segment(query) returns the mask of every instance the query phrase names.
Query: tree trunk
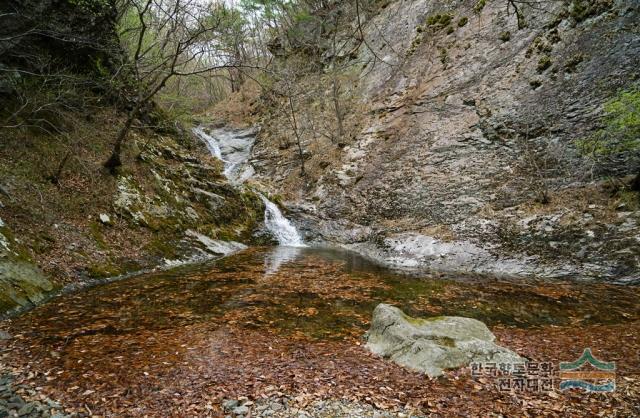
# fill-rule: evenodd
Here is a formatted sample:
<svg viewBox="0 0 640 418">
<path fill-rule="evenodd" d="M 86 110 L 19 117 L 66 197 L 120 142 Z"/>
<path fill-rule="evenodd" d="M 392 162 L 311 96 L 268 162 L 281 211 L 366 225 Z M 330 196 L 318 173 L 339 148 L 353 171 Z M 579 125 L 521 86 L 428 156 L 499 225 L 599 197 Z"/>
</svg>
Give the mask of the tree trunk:
<svg viewBox="0 0 640 418">
<path fill-rule="evenodd" d="M 635 191 L 640 191 L 640 172 L 639 172 L 631 184 L 631 189 Z"/>
<path fill-rule="evenodd" d="M 289 94 L 288 98 L 292 121 L 293 128 L 296 139 L 297 146 L 300 160 L 301 164 L 301 176 L 306 176 L 305 168 L 304 153 L 302 147 L 300 135 L 298 131 L 297 118 L 296 120 L 295 109 L 293 105 L 293 101 L 291 95 Z"/>
<path fill-rule="evenodd" d="M 120 157 L 122 146 L 132 125 L 137 113 L 137 108 L 130 113 L 124 126 L 120 130 L 116 139 L 110 158 L 104 163 L 104 167 L 108 169 L 112 175 L 115 175 L 119 167 L 122 166 L 121 155 Z"/>
<path fill-rule="evenodd" d="M 343 143 L 344 132 L 342 111 L 340 107 L 339 98 L 339 92 L 340 88 L 337 81 L 334 75 L 333 82 L 333 88 L 332 88 L 334 108 L 336 116 L 337 124 L 337 129 L 338 143 L 341 144 Z"/>
<path fill-rule="evenodd" d="M 57 185 L 61 184 L 60 183 L 60 179 L 64 168 L 67 162 L 71 155 L 71 152 L 67 152 L 59 164 L 57 169 L 55 173 L 47 178 L 54 184 Z"/>
</svg>

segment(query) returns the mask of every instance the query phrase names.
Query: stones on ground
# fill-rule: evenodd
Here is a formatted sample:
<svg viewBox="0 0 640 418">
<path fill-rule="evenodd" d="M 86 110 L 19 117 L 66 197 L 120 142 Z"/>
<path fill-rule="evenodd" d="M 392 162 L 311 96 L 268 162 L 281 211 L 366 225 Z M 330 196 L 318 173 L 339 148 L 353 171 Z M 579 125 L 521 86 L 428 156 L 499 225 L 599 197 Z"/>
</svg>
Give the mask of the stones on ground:
<svg viewBox="0 0 640 418">
<path fill-rule="evenodd" d="M 236 415 L 243 415 L 248 414 L 249 410 L 249 407 L 244 405 L 243 405 L 235 408 L 234 408 L 232 412 Z"/>
<path fill-rule="evenodd" d="M 7 340 L 11 339 L 11 335 L 7 332 L 2 330 L 0 330 L 0 340 Z M 1 380 L 0 383 L 1 384 L 2 384 Z"/>
<path fill-rule="evenodd" d="M 278 411 L 283 409 L 284 408 L 282 404 L 277 402 L 275 402 L 270 404 L 270 408 L 274 411 Z"/>
<path fill-rule="evenodd" d="M 109 225 L 112 223 L 111 219 L 109 216 L 109 215 L 103 213 L 99 215 L 99 219 L 102 224 Z"/>
<path fill-rule="evenodd" d="M 9 417 L 44 417 L 67 418 L 68 416 L 62 413 L 62 408 L 60 404 L 37 393 L 38 392 L 25 385 L 20 385 L 16 386 L 11 383 L 13 379 L 11 375 L 0 376 L 0 418 Z M 16 390 L 20 390 L 22 394 L 29 398 L 24 398 L 16 393 Z M 39 401 L 30 399 L 39 398 Z"/>
<path fill-rule="evenodd" d="M 441 376 L 445 370 L 463 367 L 472 362 L 484 363 L 488 362 L 517 364 L 526 362 L 514 352 L 494 344 L 495 338 L 484 323 L 471 318 L 455 317 L 412 318 L 397 308 L 386 304 L 379 304 L 374 311 L 371 327 L 366 336 L 368 349 L 373 353 L 389 359 L 402 366 L 425 373 L 431 377 Z"/>
<path fill-rule="evenodd" d="M 228 399 L 230 400 L 225 400 L 222 402 L 222 406 L 225 411 L 229 411 L 234 409 L 235 408 L 239 405 L 239 401 L 234 399 Z"/>
<path fill-rule="evenodd" d="M 244 402 L 243 405 L 251 406 L 250 410 L 247 414 L 241 416 L 261 417 L 284 418 L 305 418 L 309 417 L 320 418 L 350 417 L 351 418 L 387 418 L 405 416 L 415 417 L 403 410 L 393 411 L 395 412 L 381 410 L 371 405 L 343 400 L 333 399 L 317 400 L 303 406 L 299 404 L 295 401 L 296 397 L 284 396 L 273 396 L 268 398 L 255 400 L 255 404 L 251 402 Z M 239 416 L 227 412 L 227 417 L 231 418 Z"/>
</svg>

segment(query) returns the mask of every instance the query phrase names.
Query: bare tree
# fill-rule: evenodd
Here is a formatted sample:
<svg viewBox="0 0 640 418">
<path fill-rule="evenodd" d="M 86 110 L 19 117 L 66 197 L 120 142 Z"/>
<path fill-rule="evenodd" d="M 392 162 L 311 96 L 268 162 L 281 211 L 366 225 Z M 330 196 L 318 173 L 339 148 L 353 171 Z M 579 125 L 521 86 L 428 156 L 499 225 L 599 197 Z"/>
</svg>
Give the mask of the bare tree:
<svg viewBox="0 0 640 418">
<path fill-rule="evenodd" d="M 104 165 L 113 172 L 122 165 L 121 156 L 122 146 L 135 120 L 140 117 L 156 95 L 166 86 L 171 78 L 210 73 L 216 70 L 236 68 L 240 65 L 224 53 L 215 35 L 220 23 L 219 17 L 212 13 L 211 4 L 198 0 L 123 0 L 120 4 L 120 40 L 128 54 L 115 75 L 123 80 L 124 92 L 130 87 L 132 93 L 126 98 L 130 105 L 126 120 L 117 135 L 111 155 Z"/>
</svg>

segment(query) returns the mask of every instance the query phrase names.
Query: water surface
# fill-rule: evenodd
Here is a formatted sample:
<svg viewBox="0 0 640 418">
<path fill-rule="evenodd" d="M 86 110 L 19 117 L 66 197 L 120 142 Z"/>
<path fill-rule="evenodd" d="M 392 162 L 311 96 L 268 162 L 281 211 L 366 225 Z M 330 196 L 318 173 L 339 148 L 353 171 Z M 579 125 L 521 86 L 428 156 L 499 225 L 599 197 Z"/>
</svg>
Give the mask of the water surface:
<svg viewBox="0 0 640 418">
<path fill-rule="evenodd" d="M 610 324 L 636 320 L 640 315 L 636 289 L 631 287 L 556 281 L 502 280 L 481 277 L 446 275 L 419 277 L 405 275 L 388 270 L 353 253 L 334 249 L 275 247 L 253 249 L 213 262 L 177 268 L 169 271 L 148 274 L 91 288 L 58 298 L 15 320 L 15 325 L 21 325 L 30 335 L 51 339 L 98 333 L 117 334 L 176 328 L 195 323 L 222 324 L 229 322 L 251 328 L 269 327 L 282 334 L 298 333 L 310 338 L 338 338 L 361 335 L 366 329 L 375 304 L 383 302 L 395 304 L 412 316 L 458 315 L 476 318 L 491 326 L 500 324 L 527 327 L 539 325 Z"/>
</svg>

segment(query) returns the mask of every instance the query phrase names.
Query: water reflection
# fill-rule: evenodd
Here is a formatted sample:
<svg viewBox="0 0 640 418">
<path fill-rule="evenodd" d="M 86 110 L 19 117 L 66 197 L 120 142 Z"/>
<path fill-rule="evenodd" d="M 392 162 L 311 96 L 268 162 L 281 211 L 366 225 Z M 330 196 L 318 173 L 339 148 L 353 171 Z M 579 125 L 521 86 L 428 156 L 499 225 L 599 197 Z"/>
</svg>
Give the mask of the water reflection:
<svg viewBox="0 0 640 418">
<path fill-rule="evenodd" d="M 273 250 L 265 254 L 264 265 L 265 263 L 265 275 L 271 275 L 278 272 L 282 265 L 294 261 L 301 255 L 302 249 L 301 247 L 278 246 L 273 248 Z"/>
</svg>

